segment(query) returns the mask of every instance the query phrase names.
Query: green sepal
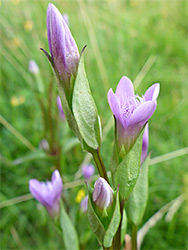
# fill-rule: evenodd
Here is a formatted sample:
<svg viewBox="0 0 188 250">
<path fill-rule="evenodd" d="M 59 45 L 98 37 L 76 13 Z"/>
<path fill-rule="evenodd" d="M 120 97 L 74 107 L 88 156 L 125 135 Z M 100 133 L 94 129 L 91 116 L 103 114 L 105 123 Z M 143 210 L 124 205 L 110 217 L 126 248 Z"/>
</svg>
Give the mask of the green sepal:
<svg viewBox="0 0 188 250">
<path fill-rule="evenodd" d="M 119 190 L 117 190 L 116 195 L 116 201 L 115 206 L 111 220 L 105 233 L 104 239 L 103 242 L 104 247 L 106 247 L 106 248 L 111 246 L 112 245 L 112 241 L 114 237 L 114 236 L 116 233 L 120 222 L 121 216 L 120 209 L 119 194 Z"/>
<path fill-rule="evenodd" d="M 66 211 L 62 203 L 61 203 L 60 220 L 60 224 L 63 234 L 63 236 L 65 247 L 68 250 L 72 249 L 77 250 L 79 249 L 79 243 L 77 233 Z"/>
<path fill-rule="evenodd" d="M 142 141 L 144 130 L 145 129 L 143 129 L 132 148 L 125 156 L 118 166 L 113 174 L 113 178 L 115 186 L 116 188 L 119 184 L 120 186 L 120 195 L 126 200 L 129 196 L 134 187 L 135 184 L 139 174 L 140 165 L 141 153 L 142 145 Z"/>
<path fill-rule="evenodd" d="M 128 219 L 137 226 L 141 223 L 146 207 L 148 198 L 148 169 L 150 157 L 149 155 L 143 163 L 140 170 L 139 176 L 137 180 L 136 184 L 127 202 L 127 211 Z"/>
<path fill-rule="evenodd" d="M 92 196 L 93 190 L 89 185 L 90 184 L 87 184 L 88 194 L 88 207 L 87 211 L 88 219 L 90 226 L 92 230 L 96 236 L 98 241 L 102 246 L 103 242 L 103 241 L 105 233 L 105 229 L 98 216 L 94 209 L 94 205 L 92 200 Z"/>
<path fill-rule="evenodd" d="M 88 146 L 93 149 L 97 149 L 100 148 L 101 140 L 101 129 L 99 117 L 98 115 L 96 106 L 92 96 L 87 78 L 84 65 L 84 59 L 83 55 L 82 55 L 79 62 L 78 69 L 75 82 L 74 85 L 72 101 L 72 107 L 74 116 L 77 122 L 80 133 L 83 139 Z"/>
<path fill-rule="evenodd" d="M 109 247 L 112 245 L 112 241 L 115 234 L 118 228 L 120 221 L 121 216 L 120 212 L 119 197 L 119 193 L 118 189 L 114 196 L 115 198 L 115 204 L 113 204 L 111 208 L 108 208 L 108 209 L 104 211 L 106 212 L 98 210 L 93 202 L 92 197 L 93 190 L 87 183 L 88 195 L 89 199 L 88 200 L 88 209 L 87 211 L 89 223 L 91 227 L 92 230 L 96 236 L 99 243 L 105 247 Z"/>
</svg>

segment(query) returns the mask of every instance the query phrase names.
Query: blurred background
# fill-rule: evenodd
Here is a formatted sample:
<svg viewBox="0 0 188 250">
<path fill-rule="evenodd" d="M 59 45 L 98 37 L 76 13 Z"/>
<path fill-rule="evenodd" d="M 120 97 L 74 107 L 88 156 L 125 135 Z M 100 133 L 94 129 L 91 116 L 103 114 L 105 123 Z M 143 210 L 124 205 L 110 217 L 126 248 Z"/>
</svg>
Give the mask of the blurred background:
<svg viewBox="0 0 188 250">
<path fill-rule="evenodd" d="M 152 227 L 144 238 L 142 249 L 187 249 L 187 228 L 188 204 L 185 198 L 188 193 L 187 151 L 188 137 L 187 129 L 188 119 L 187 112 L 188 108 L 187 55 L 187 10 L 188 4 L 186 0 L 164 1 L 135 0 L 123 1 L 73 1 L 51 1 L 62 13 L 67 13 L 69 17 L 69 26 L 80 50 L 86 44 L 85 59 L 86 71 L 94 98 L 102 121 L 103 133 L 102 155 L 108 170 L 113 146 L 113 125 L 112 114 L 107 101 L 107 91 L 112 87 L 114 91 L 122 75 L 128 76 L 133 81 L 137 93 L 141 96 L 152 83 L 160 82 L 161 87 L 157 109 L 149 123 L 150 134 L 149 151 L 152 151 L 149 173 L 149 178 L 150 185 L 148 207 L 143 220 L 142 225 L 161 208 L 178 197 L 180 201 L 172 210 L 170 216 L 168 208 L 164 209 L 160 220 Z M 1 190 L 0 197 L 1 219 L 1 249 L 62 249 L 62 238 L 55 230 L 45 209 L 29 195 L 28 182 L 32 177 L 43 181 L 50 178 L 52 172 L 57 166 L 63 175 L 64 187 L 63 198 L 79 234 L 82 249 L 99 249 L 99 246 L 87 223 L 87 216 L 80 213 L 80 202 L 86 192 L 84 184 L 79 168 L 84 162 L 90 162 L 90 157 L 83 152 L 77 140 L 58 111 L 56 103 L 57 91 L 56 82 L 49 64 L 40 47 L 48 51 L 46 24 L 46 12 L 49 1 L 0 0 L 0 15 L 1 43 L 0 47 L 1 65 L 1 96 L 0 101 L 1 115 L 0 119 L 1 139 Z M 33 74 L 28 67 L 30 59 L 35 59 L 41 73 Z M 41 146 L 41 141 L 45 138 L 48 143 Z M 39 90 L 39 85 L 43 86 L 43 90 Z"/>
</svg>

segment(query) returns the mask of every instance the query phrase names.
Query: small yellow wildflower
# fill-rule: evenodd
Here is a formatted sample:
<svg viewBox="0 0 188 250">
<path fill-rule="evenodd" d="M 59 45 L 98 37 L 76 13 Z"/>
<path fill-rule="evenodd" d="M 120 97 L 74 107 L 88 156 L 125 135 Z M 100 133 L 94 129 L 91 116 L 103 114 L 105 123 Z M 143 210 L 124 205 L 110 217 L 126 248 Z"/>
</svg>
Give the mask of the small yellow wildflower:
<svg viewBox="0 0 188 250">
<path fill-rule="evenodd" d="M 13 96 L 10 101 L 10 104 L 14 107 L 18 106 L 24 103 L 25 101 L 25 97 L 23 96 L 17 97 Z"/>
<path fill-rule="evenodd" d="M 18 104 L 19 102 L 17 97 L 12 97 L 10 101 L 11 105 L 14 107 L 18 106 Z"/>
<path fill-rule="evenodd" d="M 85 197 L 85 192 L 82 188 L 81 191 L 80 189 L 75 199 L 76 202 L 79 203 L 80 203 L 83 198 Z"/>
<path fill-rule="evenodd" d="M 12 40 L 13 45 L 17 48 L 21 46 L 20 45 L 21 43 L 19 38 L 18 37 L 14 37 Z"/>
<path fill-rule="evenodd" d="M 33 27 L 33 23 L 30 21 L 26 21 L 24 24 L 24 29 L 27 31 L 31 31 Z"/>
</svg>

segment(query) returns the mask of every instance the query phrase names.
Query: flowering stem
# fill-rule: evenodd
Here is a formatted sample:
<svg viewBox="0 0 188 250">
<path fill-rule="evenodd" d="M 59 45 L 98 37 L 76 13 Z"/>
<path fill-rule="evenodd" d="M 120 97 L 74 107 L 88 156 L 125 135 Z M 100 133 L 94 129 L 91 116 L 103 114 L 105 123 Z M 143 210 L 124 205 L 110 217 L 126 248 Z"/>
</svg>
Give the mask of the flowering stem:
<svg viewBox="0 0 188 250">
<path fill-rule="evenodd" d="M 103 177 L 109 184 L 107 173 L 105 168 L 104 163 L 101 157 L 99 150 L 95 150 L 91 152 L 97 167 L 99 173 L 101 177 Z"/>
<path fill-rule="evenodd" d="M 132 250 L 137 250 L 137 226 L 133 224 L 132 225 Z"/>
</svg>

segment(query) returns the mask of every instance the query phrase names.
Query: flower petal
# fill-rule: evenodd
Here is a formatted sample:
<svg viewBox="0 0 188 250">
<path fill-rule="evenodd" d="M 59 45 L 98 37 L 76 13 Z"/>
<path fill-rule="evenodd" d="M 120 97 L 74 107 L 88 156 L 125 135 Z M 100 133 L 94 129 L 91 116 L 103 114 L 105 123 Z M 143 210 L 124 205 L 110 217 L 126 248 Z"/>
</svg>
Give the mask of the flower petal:
<svg viewBox="0 0 188 250">
<path fill-rule="evenodd" d="M 147 91 L 146 91 L 144 95 L 145 101 L 147 101 L 156 100 L 158 96 L 160 88 L 160 84 L 158 83 L 153 84 Z"/>
<path fill-rule="evenodd" d="M 116 91 L 115 93 L 120 103 L 121 105 L 123 101 L 129 97 L 134 97 L 134 90 L 133 85 L 130 79 L 125 76 L 123 76 L 119 82 L 117 86 Z"/>
<path fill-rule="evenodd" d="M 41 203 L 45 206 L 48 205 L 45 199 L 46 192 L 45 191 L 43 186 L 39 181 L 35 179 L 31 179 L 30 181 L 29 179 L 29 189 L 33 196 Z"/>
<path fill-rule="evenodd" d="M 131 116 L 129 121 L 128 126 L 131 126 L 135 124 L 141 123 L 143 124 L 147 122 L 150 117 L 151 117 L 154 112 L 156 108 L 157 103 L 155 102 L 157 101 L 149 101 L 142 103 L 134 112 Z"/>
<path fill-rule="evenodd" d="M 113 92 L 111 88 L 108 92 L 108 102 L 111 109 L 113 113 L 116 118 L 117 119 L 121 121 L 122 120 L 121 118 L 121 114 L 120 105 L 116 95 Z"/>
</svg>

